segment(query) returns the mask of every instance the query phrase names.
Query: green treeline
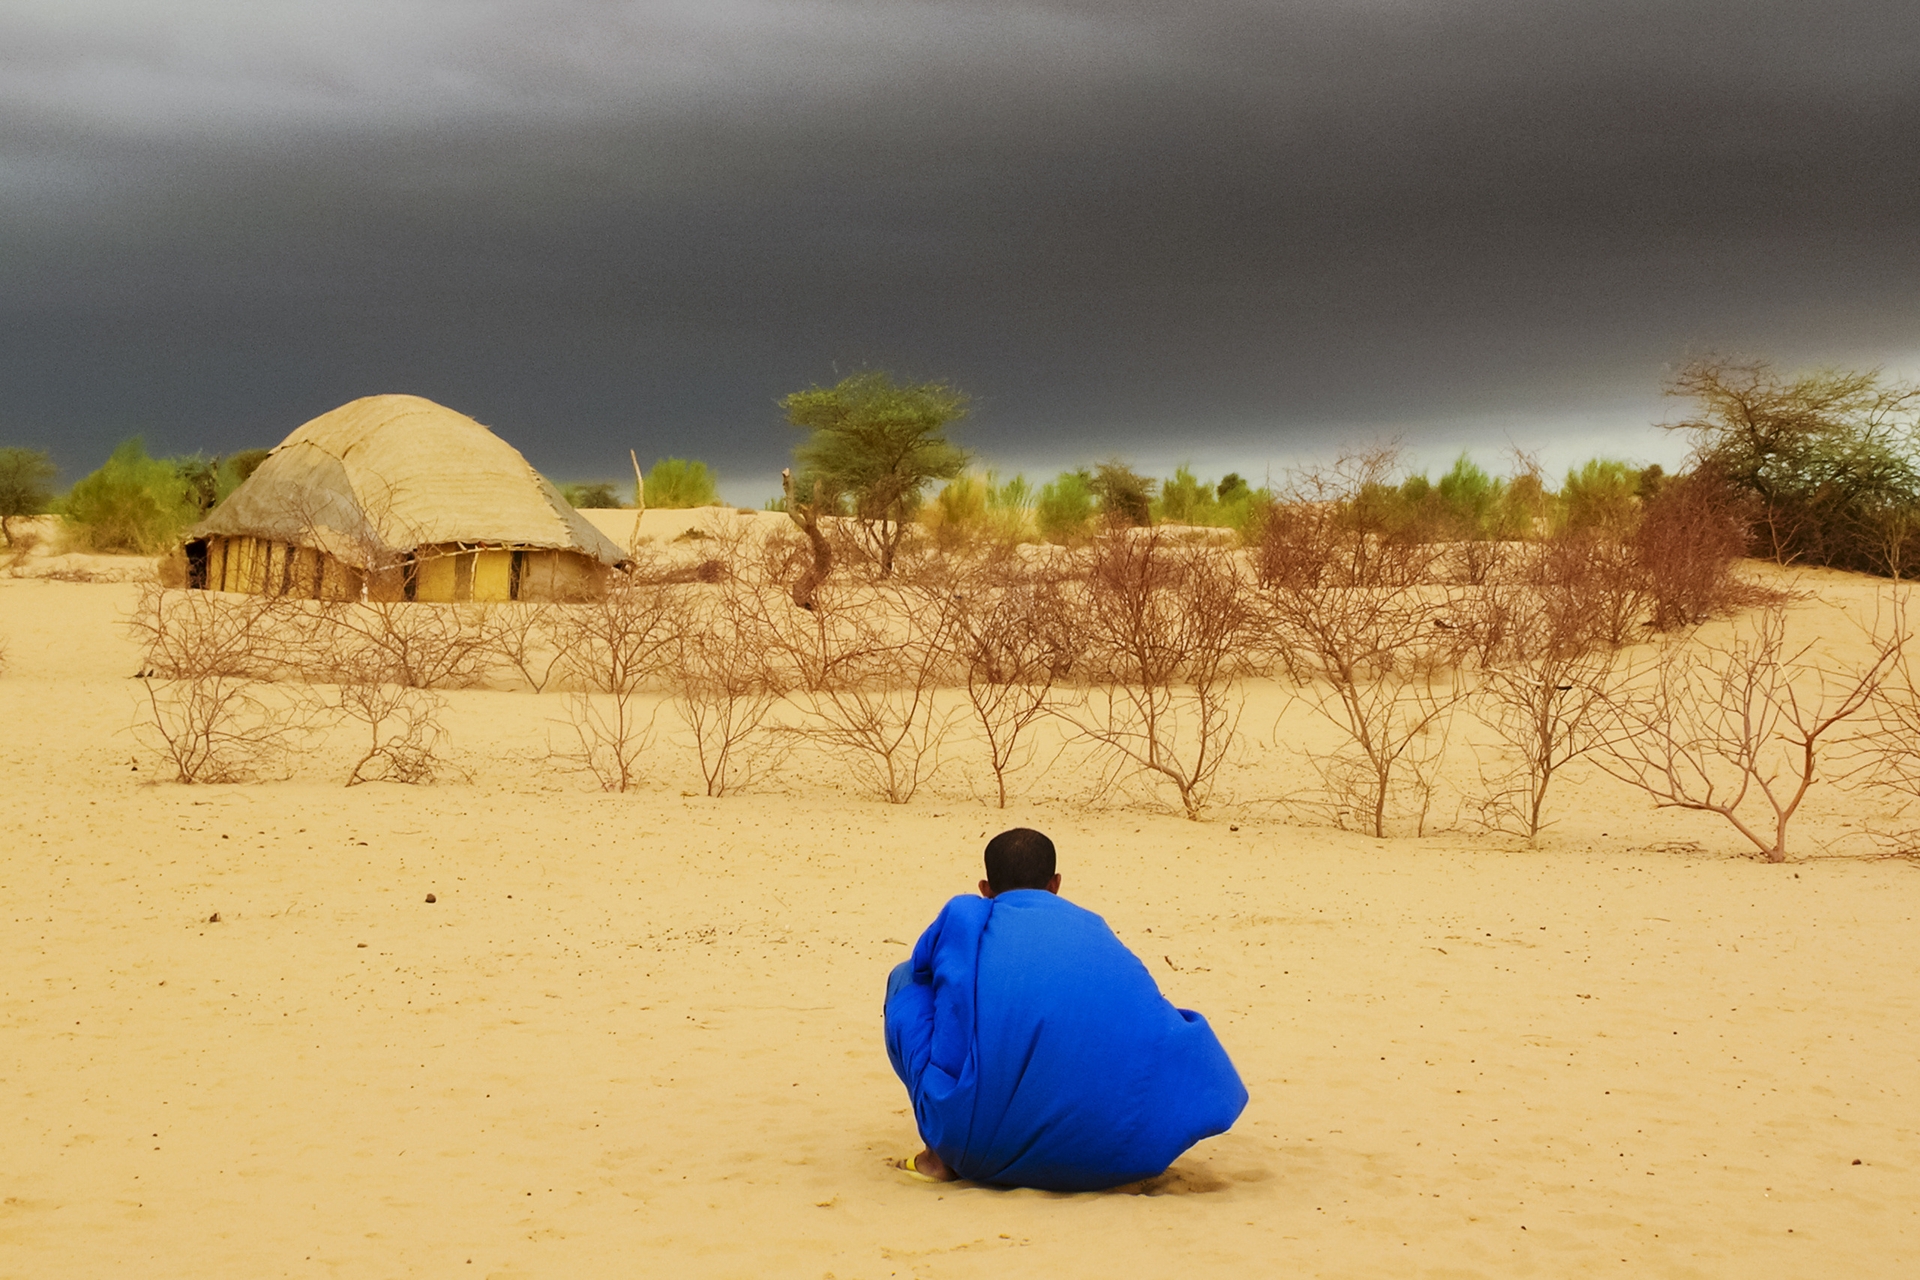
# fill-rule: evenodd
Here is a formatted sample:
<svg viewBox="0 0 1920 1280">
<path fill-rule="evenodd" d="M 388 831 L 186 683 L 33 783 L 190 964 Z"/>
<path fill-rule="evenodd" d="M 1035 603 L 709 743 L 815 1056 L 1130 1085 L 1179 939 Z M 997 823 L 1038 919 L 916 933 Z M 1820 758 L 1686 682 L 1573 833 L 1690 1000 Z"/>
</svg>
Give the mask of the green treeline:
<svg viewBox="0 0 1920 1280">
<path fill-rule="evenodd" d="M 75 547 L 103 553 L 160 554 L 176 544 L 183 532 L 239 486 L 267 457 L 266 449 L 249 449 L 221 457 L 196 454 L 159 458 L 150 456 L 141 438 L 135 437 L 119 444 L 103 465 L 74 484 L 64 495 L 56 496 L 51 485 L 58 474 L 46 452 L 16 447 L 0 448 L 0 512 L 9 523 L 13 517 L 55 513 L 64 517 Z"/>
<path fill-rule="evenodd" d="M 808 511 L 852 519 L 883 565 L 907 539 L 926 535 L 944 546 L 975 540 L 1077 544 L 1108 528 L 1165 524 L 1213 528 L 1254 541 L 1276 503 L 1314 499 L 1315 475 L 1289 476 L 1282 494 L 1233 474 L 1202 478 L 1185 464 L 1166 477 L 1147 477 L 1117 458 L 1063 472 L 1044 482 L 979 468 L 945 433 L 970 412 L 968 396 L 946 383 L 902 384 L 883 371 L 867 371 L 783 398 L 789 423 L 806 434 L 796 446 L 792 491 Z M 1681 476 L 1712 490 L 1748 534 L 1748 555 L 1905 578 L 1920 560 L 1920 387 L 1869 372 L 1826 370 L 1787 376 L 1764 362 L 1709 359 L 1687 364 L 1665 388 L 1688 409 L 1670 428 L 1688 436 L 1691 454 Z M 1336 465 L 1355 483 L 1338 485 L 1343 520 L 1379 537 L 1424 542 L 1511 541 L 1588 531 L 1626 538 L 1665 488 L 1682 477 L 1613 459 L 1594 458 L 1555 481 L 1523 459 L 1506 476 L 1493 475 L 1464 453 L 1441 475 L 1397 471 L 1392 455 L 1356 455 Z M 137 436 L 120 444 L 103 465 L 57 496 L 54 467 L 44 450 L 0 446 L 0 515 L 10 545 L 14 518 L 52 512 L 65 517 L 74 546 L 94 551 L 158 554 L 258 468 L 267 450 L 153 458 Z M 687 508 L 720 504 L 716 478 L 704 461 L 658 458 L 644 478 L 646 507 Z M 631 485 L 598 482 L 562 486 L 563 496 L 576 507 L 632 506 Z"/>
<path fill-rule="evenodd" d="M 1284 495 L 1230 473 L 1216 481 L 1181 465 L 1170 478 L 1148 478 L 1118 459 L 1061 473 L 1046 482 L 963 469 L 970 459 L 946 440 L 943 429 L 966 414 L 966 396 L 941 383 L 906 388 L 875 372 L 788 397 L 789 422 L 812 433 L 794 453 L 803 470 L 797 494 L 815 511 L 898 531 L 912 520 L 949 546 L 977 538 L 1072 545 L 1110 528 L 1166 524 L 1220 528 L 1254 541 L 1277 502 L 1313 501 L 1316 487 L 1338 494 L 1342 521 L 1381 538 L 1419 542 L 1511 541 L 1587 532 L 1627 539 L 1667 488 L 1685 480 L 1694 503 L 1707 502 L 1745 532 L 1749 556 L 1905 578 L 1920 561 L 1920 387 L 1869 372 L 1827 370 L 1788 377 L 1764 362 L 1705 359 L 1688 364 L 1667 384 L 1666 395 L 1690 402 L 1690 413 L 1666 426 L 1690 437 L 1689 463 L 1679 475 L 1598 457 L 1570 470 L 1557 486 L 1524 458 L 1509 476 L 1495 477 L 1463 453 L 1443 475 L 1397 472 L 1392 454 L 1354 455 L 1327 472 L 1290 477 Z M 946 484 L 924 501 L 931 483 Z"/>
<path fill-rule="evenodd" d="M 1464 453 L 1437 480 L 1424 471 L 1395 476 L 1391 453 L 1347 460 L 1368 472 L 1343 500 L 1352 524 L 1382 536 L 1420 542 L 1523 540 L 1559 533 L 1592 530 L 1624 535 L 1632 529 L 1644 504 L 1670 479 L 1659 466 L 1637 467 L 1623 461 L 1596 458 L 1570 470 L 1557 489 L 1534 467 L 1506 477 L 1494 477 Z M 1170 524 L 1222 529 L 1253 537 L 1266 513 L 1281 498 L 1269 487 L 1254 487 L 1236 473 L 1203 480 L 1184 464 L 1162 480 L 1141 476 L 1123 463 L 1113 461 L 1065 472 L 1037 487 L 1022 474 L 1003 481 L 992 471 L 963 473 L 940 490 L 919 517 L 936 537 L 950 540 L 982 536 L 1017 542 L 1080 543 L 1107 528 Z"/>
</svg>

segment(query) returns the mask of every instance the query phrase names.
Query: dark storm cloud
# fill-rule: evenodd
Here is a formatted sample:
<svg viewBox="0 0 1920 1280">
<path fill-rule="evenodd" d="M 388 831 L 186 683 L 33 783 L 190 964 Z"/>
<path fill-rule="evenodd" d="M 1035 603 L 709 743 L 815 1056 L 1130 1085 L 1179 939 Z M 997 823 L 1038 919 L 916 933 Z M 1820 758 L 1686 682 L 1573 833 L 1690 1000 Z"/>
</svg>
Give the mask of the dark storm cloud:
<svg viewBox="0 0 1920 1280">
<path fill-rule="evenodd" d="M 970 442 L 992 457 L 1051 461 L 1124 450 L 1156 462 L 1189 454 L 1260 462 L 1396 429 L 1421 442 L 1525 445 L 1649 420 L 1664 361 L 1705 346 L 1865 364 L 1911 357 L 1920 266 L 1920 11 L 1907 4 L 1454 3 L 1188 4 L 646 4 L 400 3 L 354 7 L 49 5 L 0 19 L 0 434 L 47 441 L 74 468 L 135 428 L 173 449 L 274 441 L 305 417 L 371 390 L 416 390 L 481 417 L 558 475 L 614 474 L 625 447 L 699 454 L 736 473 L 772 473 L 786 445 L 772 399 L 865 362 L 956 380 L 981 398 Z"/>
</svg>

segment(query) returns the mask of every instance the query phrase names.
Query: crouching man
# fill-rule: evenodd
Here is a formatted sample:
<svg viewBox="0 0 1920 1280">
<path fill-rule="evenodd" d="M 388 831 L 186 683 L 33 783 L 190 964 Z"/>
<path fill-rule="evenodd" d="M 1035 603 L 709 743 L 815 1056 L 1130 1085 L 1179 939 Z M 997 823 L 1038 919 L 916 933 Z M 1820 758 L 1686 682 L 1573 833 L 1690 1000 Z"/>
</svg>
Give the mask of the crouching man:
<svg viewBox="0 0 1920 1280">
<path fill-rule="evenodd" d="M 980 895 L 952 898 L 889 978 L 885 1008 L 885 1040 L 893 1068 L 907 1087 L 924 1149 L 910 1162 L 911 1171 L 936 1180 L 962 1179 L 1063 1191 L 1107 1188 L 1157 1175 L 1196 1141 L 1227 1131 L 1249 1098 L 1236 1071 L 1204 1017 L 1169 1004 L 1145 968 L 1098 916 L 1060 897 L 1054 844 L 1038 831 L 1019 828 L 999 834 L 987 846 Z"/>
</svg>

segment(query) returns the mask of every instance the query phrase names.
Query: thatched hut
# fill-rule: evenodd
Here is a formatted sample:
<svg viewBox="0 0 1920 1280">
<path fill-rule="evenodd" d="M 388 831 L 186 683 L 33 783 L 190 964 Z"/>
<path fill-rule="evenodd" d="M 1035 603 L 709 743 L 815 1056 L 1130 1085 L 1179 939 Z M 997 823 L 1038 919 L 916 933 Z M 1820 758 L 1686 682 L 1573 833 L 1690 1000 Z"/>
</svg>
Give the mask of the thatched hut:
<svg viewBox="0 0 1920 1280">
<path fill-rule="evenodd" d="M 473 419 L 418 396 L 384 395 L 361 398 L 303 424 L 275 449 L 255 472 L 187 534 L 188 583 L 195 588 L 322 599 L 447 601 L 582 600 L 604 592 L 607 572 L 625 563 L 626 554 L 579 515 L 511 446 Z"/>
</svg>

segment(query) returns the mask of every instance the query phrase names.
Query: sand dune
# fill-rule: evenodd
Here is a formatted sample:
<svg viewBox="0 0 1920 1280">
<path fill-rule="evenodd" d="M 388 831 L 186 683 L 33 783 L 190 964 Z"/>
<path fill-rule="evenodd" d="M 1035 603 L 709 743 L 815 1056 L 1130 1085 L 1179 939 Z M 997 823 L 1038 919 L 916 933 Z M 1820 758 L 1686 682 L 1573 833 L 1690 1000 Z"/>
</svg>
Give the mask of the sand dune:
<svg viewBox="0 0 1920 1280">
<path fill-rule="evenodd" d="M 1484 1276 L 1908 1276 L 1920 1269 L 1919 866 L 1866 857 L 1886 806 L 1858 791 L 1816 790 L 1795 864 L 1758 865 L 1715 819 L 1664 812 L 1592 773 L 1569 775 L 1540 849 L 1470 832 L 1457 802 L 1426 838 L 1377 840 L 1302 822 L 1274 801 L 1299 784 L 1300 713 L 1277 687 L 1252 690 L 1248 747 L 1212 820 L 1195 825 L 1121 796 L 1090 805 L 1069 756 L 1005 814 L 981 804 L 962 764 L 901 808 L 841 792 L 803 759 L 769 788 L 710 801 L 680 746 L 661 743 L 648 790 L 604 796 L 544 764 L 559 705 L 551 694 L 451 692 L 451 740 L 471 783 L 343 788 L 329 758 L 308 760 L 290 781 L 239 787 L 174 786 L 132 739 L 137 654 L 116 626 L 134 587 L 0 580 L 6 808 L 0 831 L 0 1276 L 613 1275 L 904 1277 L 1173 1275 Z M 881 982 L 946 896 L 970 888 L 985 837 L 1017 821 L 1055 835 L 1069 897 L 1105 915 L 1177 1002 L 1208 1013 L 1253 1094 L 1243 1121 L 1149 1185 L 1083 1197 L 917 1183 L 889 1166 L 917 1144 L 878 1036 Z M 1844 650 L 1873 589 L 1837 575 L 1807 575 L 1794 626 Z"/>
</svg>

